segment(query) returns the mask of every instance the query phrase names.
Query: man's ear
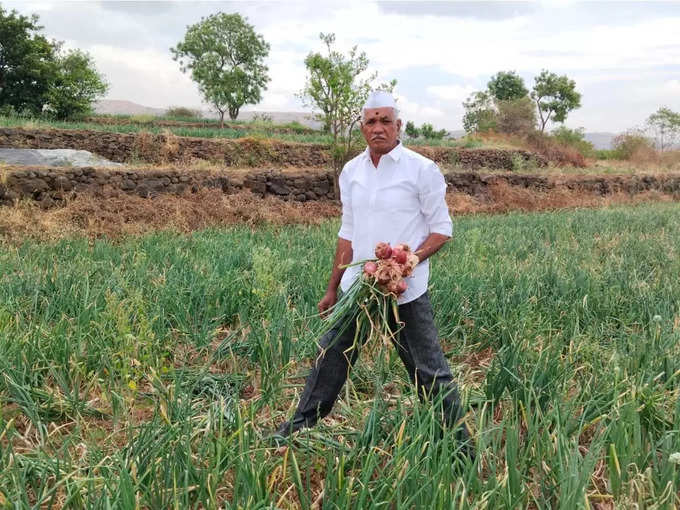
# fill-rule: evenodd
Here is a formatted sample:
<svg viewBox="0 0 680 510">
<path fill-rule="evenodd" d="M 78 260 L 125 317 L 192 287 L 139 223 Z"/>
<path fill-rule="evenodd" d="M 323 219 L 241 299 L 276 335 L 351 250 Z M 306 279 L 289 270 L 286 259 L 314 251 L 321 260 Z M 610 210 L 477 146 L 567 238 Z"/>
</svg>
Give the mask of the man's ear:
<svg viewBox="0 0 680 510">
<path fill-rule="evenodd" d="M 399 133 L 400 132 L 401 132 L 402 125 L 402 121 L 401 119 L 397 119 L 396 124 Z"/>
</svg>

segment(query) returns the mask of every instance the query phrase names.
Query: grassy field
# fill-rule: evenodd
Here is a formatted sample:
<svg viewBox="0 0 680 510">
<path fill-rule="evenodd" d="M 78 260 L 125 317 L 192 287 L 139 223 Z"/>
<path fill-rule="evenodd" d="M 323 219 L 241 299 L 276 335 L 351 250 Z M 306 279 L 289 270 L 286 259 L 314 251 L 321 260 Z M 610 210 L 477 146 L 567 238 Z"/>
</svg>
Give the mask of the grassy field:
<svg viewBox="0 0 680 510">
<path fill-rule="evenodd" d="M 116 242 L 77 240 L 3 245 L 0 250 L 0 505 L 15 508 L 533 508 L 673 508 L 680 504 L 680 408 L 680 257 L 680 205 L 658 204 L 636 207 L 526 215 L 463 218 L 456 221 L 455 240 L 434 258 L 431 292 L 444 347 L 461 387 L 479 452 L 475 464 L 458 458 L 448 434 L 438 441 L 435 417 L 416 398 L 394 351 L 368 345 L 332 415 L 318 428 L 302 433 L 291 447 L 280 451 L 263 438 L 293 410 L 321 323 L 313 314 L 326 279 L 337 226 L 335 221 L 312 227 L 297 226 L 210 230 L 187 235 L 161 233 Z"/>
</svg>

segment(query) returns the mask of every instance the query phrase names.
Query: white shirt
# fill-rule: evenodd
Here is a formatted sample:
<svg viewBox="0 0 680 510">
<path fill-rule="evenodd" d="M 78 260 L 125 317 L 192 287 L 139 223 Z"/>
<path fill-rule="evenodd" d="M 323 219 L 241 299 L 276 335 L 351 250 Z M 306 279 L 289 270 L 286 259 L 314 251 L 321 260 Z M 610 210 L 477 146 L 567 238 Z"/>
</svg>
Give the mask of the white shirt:
<svg viewBox="0 0 680 510">
<path fill-rule="evenodd" d="M 373 165 L 368 148 L 345 165 L 339 178 L 342 207 L 342 223 L 338 236 L 352 242 L 353 262 L 375 258 L 374 250 L 378 242 L 387 242 L 393 245 L 405 242 L 414 252 L 431 233 L 452 236 L 452 223 L 445 199 L 446 183 L 437 165 L 433 161 L 398 144 L 394 149 L 381 157 L 377 168 Z M 406 279 L 409 288 L 397 299 L 399 304 L 407 303 L 421 296 L 427 290 L 429 275 L 429 261 L 426 260 L 418 265 L 410 277 Z M 361 266 L 351 266 L 344 272 L 341 282 L 342 291 L 346 291 L 361 272 Z"/>
</svg>

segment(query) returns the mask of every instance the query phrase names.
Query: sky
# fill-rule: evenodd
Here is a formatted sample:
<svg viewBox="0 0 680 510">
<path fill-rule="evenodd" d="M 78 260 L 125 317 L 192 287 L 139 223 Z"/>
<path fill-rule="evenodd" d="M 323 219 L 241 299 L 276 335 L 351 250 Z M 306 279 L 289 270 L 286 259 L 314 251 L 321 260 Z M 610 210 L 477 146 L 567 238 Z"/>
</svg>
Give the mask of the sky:
<svg viewBox="0 0 680 510">
<path fill-rule="evenodd" d="M 397 78 L 396 95 L 403 119 L 453 130 L 462 128 L 463 102 L 471 92 L 484 89 L 490 77 L 498 71 L 516 70 L 530 89 L 542 68 L 572 78 L 582 96 L 582 107 L 570 114 L 565 125 L 574 128 L 583 127 L 587 132 L 605 131 L 618 132 L 642 125 L 645 119 L 662 105 L 680 111 L 680 2 L 575 2 L 564 0 L 537 2 L 456 2 L 284 1 L 190 2 L 93 1 L 65 2 L 0 0 L 3 7 L 38 14 L 47 36 L 64 42 L 66 47 L 89 51 L 110 85 L 107 97 L 160 108 L 176 105 L 207 108 L 190 76 L 181 72 L 169 49 L 183 38 L 186 27 L 211 14 L 221 12 L 243 14 L 272 47 L 267 59 L 271 80 L 260 104 L 243 109 L 266 111 L 306 111 L 296 94 L 305 86 L 304 58 L 311 52 L 324 50 L 319 33 L 336 33 L 337 48 L 347 53 L 354 45 L 367 54 L 370 70 L 378 72 L 378 82 Z"/>
</svg>

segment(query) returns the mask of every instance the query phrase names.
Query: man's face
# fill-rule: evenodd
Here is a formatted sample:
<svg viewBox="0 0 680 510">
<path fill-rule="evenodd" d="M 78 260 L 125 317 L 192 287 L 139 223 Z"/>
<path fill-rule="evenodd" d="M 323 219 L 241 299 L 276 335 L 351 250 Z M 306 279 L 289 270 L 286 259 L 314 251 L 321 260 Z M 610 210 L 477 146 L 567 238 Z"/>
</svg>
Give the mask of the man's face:
<svg viewBox="0 0 680 510">
<path fill-rule="evenodd" d="M 394 148 L 401 129 L 401 120 L 395 119 L 394 109 L 389 107 L 375 108 L 364 110 L 363 120 L 361 124 L 361 131 L 371 151 L 380 154 L 386 154 Z"/>
</svg>

